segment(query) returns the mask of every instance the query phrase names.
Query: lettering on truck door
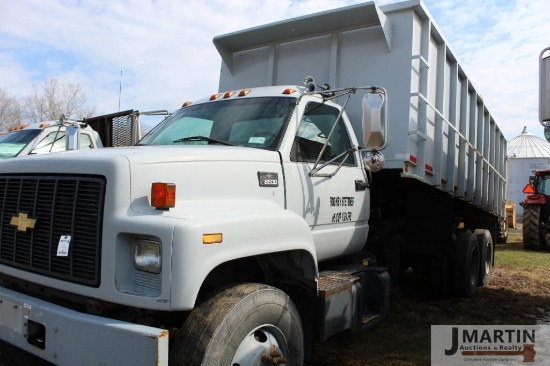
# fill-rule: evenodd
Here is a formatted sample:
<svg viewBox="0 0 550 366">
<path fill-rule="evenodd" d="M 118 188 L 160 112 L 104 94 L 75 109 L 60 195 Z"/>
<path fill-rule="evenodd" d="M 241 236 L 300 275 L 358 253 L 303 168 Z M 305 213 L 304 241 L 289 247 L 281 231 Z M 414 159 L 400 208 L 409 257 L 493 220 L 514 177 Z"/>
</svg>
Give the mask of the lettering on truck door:
<svg viewBox="0 0 550 366">
<path fill-rule="evenodd" d="M 358 251 L 364 245 L 368 227 L 368 218 L 369 204 L 366 190 L 356 190 L 355 181 L 365 181 L 360 162 L 356 153 L 341 157 L 340 160 L 322 169 L 320 173 L 332 173 L 344 158 L 344 164 L 333 177 L 313 177 L 309 175 L 325 143 L 339 112 L 336 108 L 318 102 L 309 102 L 306 107 L 295 137 L 290 156 L 290 163 L 285 165 L 285 173 L 287 177 L 288 208 L 303 216 L 312 229 L 319 260 L 340 254 L 343 248 L 348 252 Z M 352 147 L 350 134 L 344 122 L 340 119 L 321 158 L 321 162 L 326 162 Z"/>
</svg>

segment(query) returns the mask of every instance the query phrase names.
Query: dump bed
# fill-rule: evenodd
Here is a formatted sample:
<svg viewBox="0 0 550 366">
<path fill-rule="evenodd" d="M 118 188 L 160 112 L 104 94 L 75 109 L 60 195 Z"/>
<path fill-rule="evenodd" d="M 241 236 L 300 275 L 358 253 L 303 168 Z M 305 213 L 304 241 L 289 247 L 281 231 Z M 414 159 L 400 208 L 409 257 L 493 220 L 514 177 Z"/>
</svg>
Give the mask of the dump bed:
<svg viewBox="0 0 550 366">
<path fill-rule="evenodd" d="M 356 86 L 377 85 L 385 87 L 389 96 L 389 144 L 383 152 L 386 158 L 385 169 L 398 169 L 403 176 L 415 178 L 499 215 L 504 215 L 504 196 L 506 180 L 506 140 L 484 103 L 482 98 L 461 66 L 423 3 L 415 0 L 380 7 L 371 2 L 292 19 L 216 37 L 214 43 L 222 58 L 219 92 L 248 87 L 284 84 L 300 84 L 306 75 L 313 76 L 319 86 L 327 82 L 332 88 Z M 361 112 L 360 97 L 351 99 L 347 112 L 357 135 L 361 136 Z"/>
</svg>

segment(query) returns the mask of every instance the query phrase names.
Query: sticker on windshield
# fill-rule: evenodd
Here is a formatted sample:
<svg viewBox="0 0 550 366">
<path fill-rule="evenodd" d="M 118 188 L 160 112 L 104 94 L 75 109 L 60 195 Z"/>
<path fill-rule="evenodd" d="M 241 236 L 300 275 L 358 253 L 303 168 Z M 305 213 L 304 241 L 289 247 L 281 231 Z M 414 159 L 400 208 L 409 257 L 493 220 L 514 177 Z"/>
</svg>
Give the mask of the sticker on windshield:
<svg viewBox="0 0 550 366">
<path fill-rule="evenodd" d="M 257 144 L 264 144 L 266 140 L 266 137 L 255 137 L 253 136 L 249 138 L 248 143 Z"/>
<path fill-rule="evenodd" d="M 278 187 L 278 174 L 276 173 L 264 172 L 258 172 L 258 176 L 259 184 L 260 187 Z"/>
</svg>

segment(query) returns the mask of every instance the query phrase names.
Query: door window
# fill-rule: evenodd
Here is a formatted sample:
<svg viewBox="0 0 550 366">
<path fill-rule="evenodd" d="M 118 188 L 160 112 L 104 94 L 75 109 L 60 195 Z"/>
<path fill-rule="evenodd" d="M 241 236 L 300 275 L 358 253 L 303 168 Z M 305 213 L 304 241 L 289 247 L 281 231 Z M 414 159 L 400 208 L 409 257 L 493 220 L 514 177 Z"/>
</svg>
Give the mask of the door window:
<svg viewBox="0 0 550 366">
<path fill-rule="evenodd" d="M 291 154 L 291 160 L 298 162 L 315 162 L 326 143 L 326 147 L 321 157 L 320 161 L 325 162 L 352 148 L 351 140 L 345 125 L 342 119 L 339 120 L 331 137 L 327 145 L 327 139 L 339 113 L 339 110 L 321 103 L 309 103 L 306 107 L 304 114 L 297 132 Z M 349 154 L 341 157 L 333 163 L 338 164 L 345 160 L 344 165 L 356 166 L 354 154 Z"/>
</svg>

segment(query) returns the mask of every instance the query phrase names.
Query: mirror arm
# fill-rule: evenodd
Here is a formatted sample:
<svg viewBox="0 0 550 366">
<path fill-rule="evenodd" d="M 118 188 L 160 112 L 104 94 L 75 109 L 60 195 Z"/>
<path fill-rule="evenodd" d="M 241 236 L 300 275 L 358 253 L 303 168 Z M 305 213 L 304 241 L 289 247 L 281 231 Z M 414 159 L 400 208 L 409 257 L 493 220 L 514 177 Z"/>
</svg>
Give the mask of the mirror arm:
<svg viewBox="0 0 550 366">
<path fill-rule="evenodd" d="M 346 150 L 330 160 L 324 163 L 321 166 L 317 167 L 315 165 L 309 174 L 312 177 L 332 177 L 338 172 L 345 162 L 346 159 L 342 159 L 342 160 L 335 170 L 331 173 L 323 174 L 319 174 L 318 172 L 328 165 L 332 163 L 338 159 L 344 156 L 346 156 L 358 150 L 354 148 L 349 148 L 351 149 Z"/>
</svg>

